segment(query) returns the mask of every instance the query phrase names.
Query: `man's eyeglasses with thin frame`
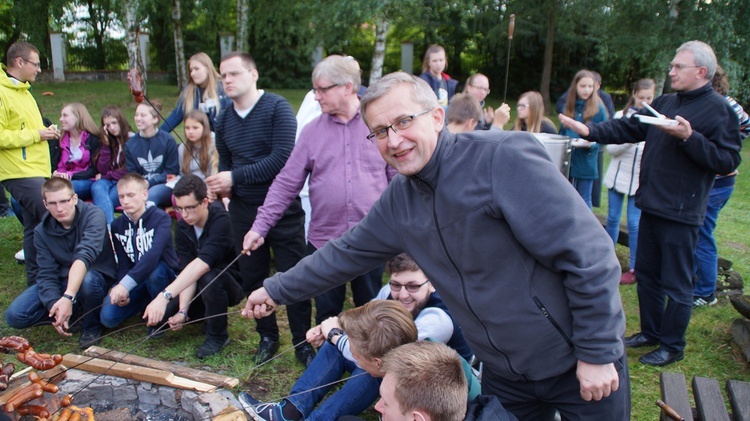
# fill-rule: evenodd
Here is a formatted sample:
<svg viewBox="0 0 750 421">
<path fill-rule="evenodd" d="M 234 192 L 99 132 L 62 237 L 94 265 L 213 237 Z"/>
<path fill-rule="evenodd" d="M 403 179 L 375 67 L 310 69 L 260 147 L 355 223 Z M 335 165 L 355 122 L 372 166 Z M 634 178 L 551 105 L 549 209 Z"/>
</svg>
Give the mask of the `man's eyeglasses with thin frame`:
<svg viewBox="0 0 750 421">
<path fill-rule="evenodd" d="M 76 195 L 74 194 L 69 198 L 67 199 L 54 202 L 50 202 L 44 201 L 46 207 L 51 208 L 56 208 L 58 205 L 61 206 L 68 204 Z"/>
<path fill-rule="evenodd" d="M 182 215 L 184 215 L 188 213 L 191 213 L 203 203 L 201 202 L 191 206 L 180 207 L 174 206 L 174 210 Z"/>
<path fill-rule="evenodd" d="M 41 62 L 34 62 L 29 60 L 22 57 L 18 57 L 25 62 L 31 64 L 36 68 L 40 68 Z"/>
<path fill-rule="evenodd" d="M 419 291 L 421 287 L 428 283 L 430 281 L 426 279 L 426 281 L 420 284 L 416 285 L 412 284 L 404 285 L 390 281 L 389 284 L 390 287 L 393 292 L 400 292 L 402 288 L 406 288 L 407 292 L 411 293 L 415 293 Z"/>
<path fill-rule="evenodd" d="M 679 64 L 672 64 L 668 65 L 668 70 L 671 72 L 674 68 L 678 71 L 688 68 L 704 67 L 705 66 L 691 65 L 685 65 L 681 64 L 677 63 Z"/>
<path fill-rule="evenodd" d="M 318 87 L 320 88 L 313 87 L 312 90 L 314 94 L 318 94 L 319 92 L 322 96 L 322 94 L 326 94 L 329 90 L 333 88 L 342 85 L 340 84 L 336 83 L 325 87 Z"/>
<path fill-rule="evenodd" d="M 386 127 L 374 131 L 367 135 L 367 139 L 371 141 L 376 138 L 379 141 L 387 139 L 389 136 L 388 131 L 391 130 L 395 133 L 409 129 L 412 126 L 414 119 L 427 113 L 433 110 L 433 108 L 428 108 L 418 113 L 403 117 L 396 122 Z"/>
</svg>

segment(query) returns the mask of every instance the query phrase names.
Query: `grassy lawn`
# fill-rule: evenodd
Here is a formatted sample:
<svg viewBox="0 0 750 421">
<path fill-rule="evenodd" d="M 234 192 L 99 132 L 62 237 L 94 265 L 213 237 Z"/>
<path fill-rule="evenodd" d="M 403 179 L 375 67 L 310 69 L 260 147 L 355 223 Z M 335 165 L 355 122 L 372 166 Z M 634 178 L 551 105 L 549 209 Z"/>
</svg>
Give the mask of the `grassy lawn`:
<svg viewBox="0 0 750 421">
<path fill-rule="evenodd" d="M 234 314 L 230 318 L 230 335 L 233 341 L 221 354 L 202 361 L 193 356 L 203 337 L 200 326 L 190 326 L 179 332 L 169 332 L 163 339 L 141 342 L 146 330 L 137 318 L 129 320 L 130 328 L 113 334 L 103 340 L 101 346 L 146 357 L 182 363 L 194 367 L 239 377 L 242 382 L 241 388 L 248 389 L 262 399 L 273 400 L 286 395 L 303 368 L 289 351 L 269 364 L 255 370 L 251 360 L 258 342 L 253 323 Z M 714 377 L 722 383 L 729 378 L 750 381 L 750 374 L 737 347 L 733 345 L 730 330 L 730 323 L 739 316 L 726 299 L 720 299 L 719 305 L 695 311 L 690 325 L 685 359 L 671 366 L 666 370 L 684 372 L 689 381 L 695 375 Z M 120 106 L 131 121 L 136 106 L 125 82 L 73 82 L 58 84 L 36 84 L 33 91 L 46 115 L 56 123 L 63 104 L 70 102 L 83 102 L 98 123 L 102 107 L 109 104 Z M 734 266 L 747 280 L 750 276 L 750 171 L 740 171 L 734 195 L 721 215 L 716 233 L 721 256 L 734 262 Z M 21 248 L 22 228 L 15 218 L 0 219 L 0 278 L 6 292 L 0 296 L 0 309 L 6 309 L 10 303 L 25 287 L 24 267 L 16 263 L 12 255 Z M 629 350 L 633 411 L 633 419 L 655 419 L 659 414 L 654 402 L 659 396 L 659 369 L 639 364 L 636 359 L 646 350 Z M 77 352 L 77 337 L 61 338 L 49 327 L 40 327 L 21 332 L 9 328 L 2 319 L 0 323 L 0 336 L 20 334 L 28 338 L 39 351 L 56 353 Z M 639 331 L 638 303 L 635 286 L 624 286 L 620 288 L 627 317 L 627 334 Z M 178 92 L 175 86 L 153 83 L 149 85 L 148 97 L 164 102 L 165 114 L 177 101 Z M 276 90 L 297 108 L 306 92 L 301 90 Z M 280 308 L 279 320 L 282 330 L 282 351 L 291 347 L 284 309 Z M 618 245 L 618 254 L 623 265 L 627 264 L 628 250 Z M 743 153 L 744 160 L 750 160 L 750 154 L 746 149 Z M 41 96 L 42 92 L 53 92 L 55 96 Z M 595 212 L 606 213 L 605 204 Z M 16 359 L 6 356 L 2 362 Z M 229 310 L 240 310 L 240 306 Z"/>
</svg>

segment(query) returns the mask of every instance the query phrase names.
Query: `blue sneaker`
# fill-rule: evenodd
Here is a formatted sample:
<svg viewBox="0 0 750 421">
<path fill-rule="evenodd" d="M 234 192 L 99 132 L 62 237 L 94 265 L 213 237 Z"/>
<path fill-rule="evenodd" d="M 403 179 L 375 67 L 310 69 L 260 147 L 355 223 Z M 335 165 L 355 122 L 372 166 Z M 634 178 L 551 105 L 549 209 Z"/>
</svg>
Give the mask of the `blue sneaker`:
<svg viewBox="0 0 750 421">
<path fill-rule="evenodd" d="M 278 403 L 264 403 L 259 401 L 247 392 L 241 392 L 238 397 L 238 399 L 245 411 L 256 421 L 290 421 L 285 418 L 282 413 L 282 409 L 286 402 Z"/>
</svg>

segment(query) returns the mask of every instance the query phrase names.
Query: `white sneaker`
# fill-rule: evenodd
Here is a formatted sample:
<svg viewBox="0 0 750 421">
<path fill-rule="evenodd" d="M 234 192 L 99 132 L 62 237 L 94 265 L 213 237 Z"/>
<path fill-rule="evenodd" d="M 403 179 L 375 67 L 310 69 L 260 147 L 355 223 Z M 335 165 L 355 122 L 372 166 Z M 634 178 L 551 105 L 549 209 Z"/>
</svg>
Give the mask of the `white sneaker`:
<svg viewBox="0 0 750 421">
<path fill-rule="evenodd" d="M 25 261 L 25 254 L 23 249 L 19 250 L 14 256 L 16 260 L 20 263 L 24 263 Z"/>
</svg>

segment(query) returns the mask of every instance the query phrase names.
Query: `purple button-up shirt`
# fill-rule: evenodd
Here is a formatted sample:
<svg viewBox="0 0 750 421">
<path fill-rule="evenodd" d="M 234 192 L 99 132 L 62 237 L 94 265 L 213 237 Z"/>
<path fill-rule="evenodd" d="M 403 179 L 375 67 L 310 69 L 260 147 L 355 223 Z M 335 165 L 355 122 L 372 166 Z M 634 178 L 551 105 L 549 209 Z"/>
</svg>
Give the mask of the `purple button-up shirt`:
<svg viewBox="0 0 750 421">
<path fill-rule="evenodd" d="M 286 164 L 274 180 L 252 226 L 252 230 L 265 237 L 303 187 L 306 179 L 310 174 L 309 190 L 312 213 L 308 234 L 308 241 L 317 248 L 321 248 L 327 241 L 337 238 L 360 221 L 383 192 L 392 178 L 397 174 L 396 170 L 386 164 L 375 145 L 366 139 L 369 130 L 362 120 L 359 112 L 347 123 L 329 114 L 323 114 L 305 126 Z"/>
</svg>

